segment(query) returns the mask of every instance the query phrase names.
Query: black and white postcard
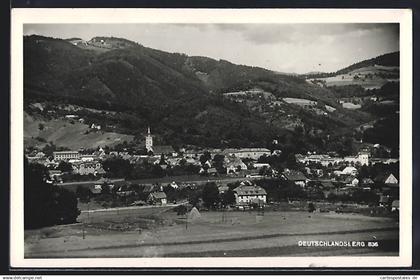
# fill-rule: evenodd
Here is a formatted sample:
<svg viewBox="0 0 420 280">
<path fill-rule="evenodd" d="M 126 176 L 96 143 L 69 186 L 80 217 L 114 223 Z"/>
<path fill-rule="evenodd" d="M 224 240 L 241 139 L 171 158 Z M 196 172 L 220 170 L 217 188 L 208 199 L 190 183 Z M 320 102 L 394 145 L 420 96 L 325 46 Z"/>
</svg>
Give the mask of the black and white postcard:
<svg viewBox="0 0 420 280">
<path fill-rule="evenodd" d="M 12 83 L 11 266 L 18 267 L 385 267 L 411 266 L 411 165 L 411 120 L 412 78 L 411 12 L 403 9 L 326 10 L 250 9 L 14 9 L 12 13 Z"/>
</svg>

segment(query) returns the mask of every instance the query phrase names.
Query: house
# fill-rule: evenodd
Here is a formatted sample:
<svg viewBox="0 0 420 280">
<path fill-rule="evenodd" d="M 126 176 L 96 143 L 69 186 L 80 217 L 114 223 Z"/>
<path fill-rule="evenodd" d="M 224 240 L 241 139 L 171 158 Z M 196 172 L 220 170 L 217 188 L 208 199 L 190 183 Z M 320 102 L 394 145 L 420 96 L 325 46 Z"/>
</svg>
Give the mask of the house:
<svg viewBox="0 0 420 280">
<path fill-rule="evenodd" d="M 159 156 L 163 154 L 163 155 L 172 156 L 176 156 L 176 153 L 172 146 L 166 145 L 168 146 L 154 146 L 152 147 L 152 151 L 154 155 L 159 155 Z"/>
<path fill-rule="evenodd" d="M 255 163 L 254 162 L 253 167 L 259 170 L 263 168 L 271 168 L 270 164 L 266 163 Z"/>
<path fill-rule="evenodd" d="M 203 151 L 195 150 L 187 150 L 183 152 L 183 156 L 187 158 L 187 162 L 188 160 L 189 159 L 199 159 L 204 153 Z"/>
<path fill-rule="evenodd" d="M 359 180 L 356 177 L 352 176 L 348 176 L 344 181 L 345 185 L 350 187 L 354 187 L 358 185 L 359 184 Z"/>
<path fill-rule="evenodd" d="M 106 155 L 105 151 L 101 148 L 99 148 L 99 150 L 94 152 L 93 155 L 97 157 L 98 158 L 104 158 Z"/>
<path fill-rule="evenodd" d="M 94 183 L 97 185 L 103 185 L 101 186 L 105 185 L 109 186 L 110 190 L 112 190 L 115 186 L 109 179 L 105 178 L 101 178 Z"/>
<path fill-rule="evenodd" d="M 91 126 L 91 129 L 101 130 L 101 126 L 99 125 L 97 125 L 93 123 Z"/>
<path fill-rule="evenodd" d="M 45 158 L 46 154 L 45 156 L 45 153 L 41 152 L 39 152 L 34 156 L 40 159 Z"/>
<path fill-rule="evenodd" d="M 178 189 L 179 188 L 178 184 L 174 181 L 170 183 L 170 187 L 172 187 L 174 189 Z"/>
<path fill-rule="evenodd" d="M 182 160 L 182 158 L 169 158 L 165 159 L 166 163 L 171 166 L 173 166 L 180 165 Z M 186 162 L 187 161 L 183 162 L 186 163 Z"/>
<path fill-rule="evenodd" d="M 283 153 L 281 152 L 283 151 L 277 149 L 273 150 L 272 155 L 275 156 L 279 156 Z"/>
<path fill-rule="evenodd" d="M 167 203 L 167 197 L 165 193 L 161 191 L 157 192 L 154 192 L 150 193 L 147 199 L 147 202 L 150 204 L 152 204 L 157 205 L 155 204 L 166 205 Z"/>
<path fill-rule="evenodd" d="M 94 186 L 90 186 L 89 189 L 91 193 L 93 196 L 100 195 L 102 192 L 102 186 L 100 185 L 92 185 Z"/>
<path fill-rule="evenodd" d="M 269 149 L 263 148 L 245 148 L 241 149 L 225 149 L 222 153 L 226 156 L 231 156 L 233 155 L 239 158 L 250 158 L 256 160 L 260 158 L 260 157 L 264 155 L 269 156 L 271 153 Z"/>
<path fill-rule="evenodd" d="M 210 167 L 207 171 L 207 174 L 214 176 L 218 174 L 217 169 L 213 167 L 211 169 Z"/>
<path fill-rule="evenodd" d="M 394 200 L 391 205 L 391 210 L 392 212 L 397 211 L 399 211 L 399 200 Z"/>
<path fill-rule="evenodd" d="M 357 174 L 357 169 L 355 167 L 349 166 L 347 167 L 345 167 L 341 172 L 342 175 L 347 175 L 356 176 Z"/>
<path fill-rule="evenodd" d="M 237 206 L 241 206 L 253 204 L 264 205 L 266 202 L 266 198 L 267 194 L 266 192 L 262 187 L 255 185 L 248 181 L 243 181 L 238 187 L 233 190 L 234 193 Z"/>
<path fill-rule="evenodd" d="M 199 160 L 192 158 L 187 158 L 185 159 L 186 163 L 187 164 L 196 166 L 200 166 L 201 164 Z"/>
<path fill-rule="evenodd" d="M 239 171 L 243 170 L 247 170 L 247 167 L 240 158 L 233 155 L 228 155 L 230 156 L 225 156 L 223 166 L 226 170 L 227 174 L 233 174 Z"/>
<path fill-rule="evenodd" d="M 363 178 L 361 181 L 361 186 L 369 187 L 373 185 L 374 183 L 374 181 L 370 178 Z"/>
<path fill-rule="evenodd" d="M 363 165 L 369 165 L 369 153 L 363 152 L 361 152 L 356 156 L 345 157 L 344 160 L 346 162 Z"/>
<path fill-rule="evenodd" d="M 135 193 L 131 188 L 132 187 L 124 185 L 122 186 L 121 186 L 117 189 L 116 194 L 121 197 L 124 197 L 129 196 Z"/>
<path fill-rule="evenodd" d="M 87 154 L 84 154 L 80 155 L 80 160 L 84 162 L 87 161 L 93 161 L 98 159 L 99 158 L 95 155 L 91 154 L 92 155 Z"/>
<path fill-rule="evenodd" d="M 388 185 L 397 185 L 399 182 L 397 178 L 391 173 L 383 173 L 385 174 L 381 174 L 376 177 L 375 177 L 374 181 L 378 183 L 380 183 Z"/>
<path fill-rule="evenodd" d="M 117 151 L 110 151 L 109 154 L 109 156 L 118 157 L 119 156 L 119 152 Z"/>
<path fill-rule="evenodd" d="M 53 181 L 62 181 L 62 176 L 63 174 L 61 170 L 48 170 L 50 180 Z"/>
<path fill-rule="evenodd" d="M 222 185 L 218 187 L 219 193 L 219 194 L 223 194 L 229 190 L 229 187 L 226 185 Z"/>
<path fill-rule="evenodd" d="M 73 172 L 76 174 L 85 175 L 92 174 L 96 175 L 100 174 L 104 174 L 106 173 L 102 167 L 101 163 L 92 161 L 93 162 L 85 162 L 73 164 Z"/>
<path fill-rule="evenodd" d="M 286 170 L 282 173 L 281 177 L 284 179 L 302 187 L 305 187 L 308 181 L 309 181 L 302 172 L 294 170 Z"/>
</svg>

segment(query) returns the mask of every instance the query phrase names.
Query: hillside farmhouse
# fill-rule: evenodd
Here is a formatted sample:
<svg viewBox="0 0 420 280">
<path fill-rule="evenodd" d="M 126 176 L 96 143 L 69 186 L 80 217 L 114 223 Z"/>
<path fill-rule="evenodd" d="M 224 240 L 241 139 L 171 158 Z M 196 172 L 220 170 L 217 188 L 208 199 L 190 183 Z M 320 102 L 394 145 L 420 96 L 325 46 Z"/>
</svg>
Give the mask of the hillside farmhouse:
<svg viewBox="0 0 420 280">
<path fill-rule="evenodd" d="M 165 193 L 163 192 L 153 192 L 151 193 L 150 193 L 147 199 L 147 201 L 149 204 L 160 205 L 166 205 L 167 203 L 167 197 Z"/>
</svg>

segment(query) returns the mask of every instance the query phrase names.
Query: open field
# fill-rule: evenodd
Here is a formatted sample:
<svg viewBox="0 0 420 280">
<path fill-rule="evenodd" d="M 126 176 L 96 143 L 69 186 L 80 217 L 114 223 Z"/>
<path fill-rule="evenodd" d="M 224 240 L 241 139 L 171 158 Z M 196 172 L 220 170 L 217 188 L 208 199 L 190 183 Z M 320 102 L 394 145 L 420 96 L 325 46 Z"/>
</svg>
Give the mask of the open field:
<svg viewBox="0 0 420 280">
<path fill-rule="evenodd" d="M 398 81 L 398 75 L 399 67 L 395 66 L 384 66 L 376 65 L 374 66 L 370 66 L 357 69 L 348 73 L 326 78 L 317 78 L 317 80 L 323 80 L 327 87 L 334 86 L 359 85 L 366 89 L 377 89 L 381 87 L 386 83 L 392 81 Z M 381 74 L 386 75 L 396 76 L 393 78 L 383 78 L 377 75 Z M 359 79 L 354 79 L 355 76 L 359 76 Z M 315 79 L 308 79 L 308 81 L 312 81 Z"/>
<path fill-rule="evenodd" d="M 265 256 L 300 255 L 304 256 L 331 255 L 398 255 L 398 222 L 392 219 L 348 214 L 294 212 L 265 212 L 263 216 L 254 211 L 246 212 L 233 211 L 221 212 L 201 212 L 201 217 L 193 221 L 189 220 L 186 225 L 186 216 L 177 216 L 170 206 L 164 207 L 152 207 L 112 210 L 88 213 L 84 211 L 79 218 L 80 223 L 25 231 L 25 257 L 31 258 L 62 257 L 192 257 L 219 256 Z M 306 240 L 345 241 L 366 241 L 365 247 L 299 247 L 297 242 Z M 380 245 L 376 248 L 367 248 L 367 241 L 375 241 Z"/>
</svg>

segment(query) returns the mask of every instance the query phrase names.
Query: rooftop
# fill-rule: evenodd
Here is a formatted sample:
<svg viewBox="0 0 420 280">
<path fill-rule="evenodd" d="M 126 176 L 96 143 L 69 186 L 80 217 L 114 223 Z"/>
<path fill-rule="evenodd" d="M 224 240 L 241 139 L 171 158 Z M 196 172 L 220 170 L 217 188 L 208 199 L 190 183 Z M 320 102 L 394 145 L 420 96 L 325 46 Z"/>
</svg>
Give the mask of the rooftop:
<svg viewBox="0 0 420 280">
<path fill-rule="evenodd" d="M 151 196 L 157 199 L 166 199 L 167 196 L 166 195 L 164 192 L 154 192 L 150 194 Z"/>
<path fill-rule="evenodd" d="M 267 194 L 265 190 L 263 188 L 256 185 L 249 186 L 247 185 L 241 185 L 239 186 L 233 190 L 238 195 L 246 195 L 250 196 L 259 195 L 265 195 Z"/>
<path fill-rule="evenodd" d="M 299 171 L 291 170 L 283 172 L 283 174 L 286 178 L 287 180 L 292 181 L 303 181 L 307 180 L 307 179 L 303 173 Z"/>
</svg>

